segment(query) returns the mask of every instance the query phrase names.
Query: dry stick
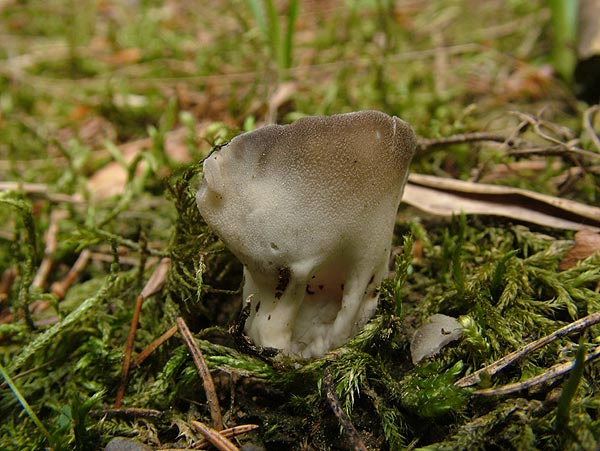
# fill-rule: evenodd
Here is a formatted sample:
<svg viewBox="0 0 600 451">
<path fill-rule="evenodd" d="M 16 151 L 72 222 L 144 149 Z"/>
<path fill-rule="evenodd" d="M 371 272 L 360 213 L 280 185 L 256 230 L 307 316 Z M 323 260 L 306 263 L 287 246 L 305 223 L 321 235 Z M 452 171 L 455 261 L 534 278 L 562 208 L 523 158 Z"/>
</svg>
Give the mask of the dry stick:
<svg viewBox="0 0 600 451">
<path fill-rule="evenodd" d="M 592 140 L 598 152 L 600 152 L 600 139 L 596 133 L 592 123 L 592 115 L 594 115 L 600 111 L 600 105 L 594 105 L 586 110 L 583 117 L 583 124 L 584 128 L 587 132 Z"/>
<path fill-rule="evenodd" d="M 489 132 L 473 132 L 471 133 L 457 134 L 445 137 L 433 139 L 427 138 L 418 138 L 418 142 L 417 146 L 420 153 L 438 147 L 456 144 L 481 141 L 490 141 L 503 143 L 510 139 L 505 136 L 497 133 Z"/>
<path fill-rule="evenodd" d="M 141 294 L 144 298 L 148 298 L 153 295 L 161 291 L 164 286 L 169 268 L 170 268 L 170 259 L 165 257 L 166 258 L 162 258 L 159 264 L 155 269 L 142 291 Z"/>
<path fill-rule="evenodd" d="M 193 420 L 192 425 L 216 448 L 221 451 L 239 451 L 239 448 L 233 444 L 230 440 L 222 435 L 217 431 L 211 428 L 205 424 L 201 422 Z"/>
<path fill-rule="evenodd" d="M 142 306 L 145 298 L 140 294 L 137 298 L 133 316 L 130 327 L 127 339 L 122 368 L 119 387 L 117 393 L 114 406 L 115 409 L 120 409 L 125 392 L 133 347 L 134 345 L 136 333 Z"/>
<path fill-rule="evenodd" d="M 8 299 L 8 295 L 17 276 L 17 272 L 14 268 L 10 268 L 5 270 L 0 277 L 0 304 L 1 304 Z"/>
<path fill-rule="evenodd" d="M 257 429 L 258 429 L 260 425 L 252 424 L 243 425 L 237 426 L 220 431 L 219 434 L 228 439 L 232 439 Z M 193 448 L 195 449 L 208 447 L 212 443 L 207 439 L 203 439 L 193 444 Z"/>
<path fill-rule="evenodd" d="M 211 374 L 205 361 L 201 351 L 196 343 L 183 318 L 179 317 L 176 320 L 178 328 L 181 334 L 183 339 L 191 353 L 193 359 L 202 379 L 209 408 L 214 428 L 219 431 L 223 429 L 223 422 L 218 399 Z"/>
<path fill-rule="evenodd" d="M 138 366 L 142 364 L 144 360 L 150 356 L 155 350 L 175 334 L 178 330 L 177 326 L 173 326 L 151 343 L 138 355 L 134 362 L 134 366 Z"/>
<path fill-rule="evenodd" d="M 54 260 L 54 255 L 58 246 L 57 243 L 58 221 L 66 216 L 64 211 L 54 210 L 51 214 L 48 228 L 45 234 L 45 239 L 46 245 L 43 258 L 32 284 L 33 287 L 43 289 L 45 285 Z"/>
<path fill-rule="evenodd" d="M 516 111 L 512 114 L 522 119 L 524 124 L 531 126 L 534 132 L 543 139 L 554 144 L 556 146 L 549 146 L 548 149 L 556 149 L 554 155 L 561 154 L 572 153 L 579 156 L 594 159 L 600 158 L 600 154 L 582 149 L 574 144 L 579 142 L 579 139 L 572 139 L 568 142 L 564 142 L 550 135 L 542 130 L 542 125 L 556 133 L 561 134 L 566 138 L 569 138 L 568 134 L 570 134 L 570 130 L 563 128 L 563 130 L 557 130 L 558 126 L 547 122 L 528 114 Z M 532 154 L 537 153 L 546 148 L 541 148 L 537 149 L 522 149 L 522 154 Z M 511 155 L 515 155 L 517 151 L 508 154 Z M 563 149 L 559 153 L 556 148 Z M 547 155 L 551 155 L 554 153 L 547 153 Z M 533 152 L 534 150 L 538 150 L 538 152 Z"/>
<path fill-rule="evenodd" d="M 528 389 L 541 384 L 547 383 L 560 376 L 570 371 L 575 366 L 575 360 L 555 365 L 543 373 L 521 382 L 509 384 L 499 387 L 477 390 L 473 392 L 473 394 L 483 396 L 492 396 L 509 394 Z M 585 362 L 588 362 L 600 357 L 600 346 L 597 346 L 593 351 L 586 356 Z"/>
<path fill-rule="evenodd" d="M 326 398 L 333 412 L 342 426 L 345 435 L 352 449 L 356 451 L 367 451 L 366 447 L 347 414 L 344 410 L 337 396 L 333 382 L 333 378 L 330 370 L 326 369 L 323 376 L 323 386 L 326 391 Z"/>
<path fill-rule="evenodd" d="M 91 252 L 86 249 L 82 251 L 74 264 L 67 274 L 63 281 L 54 283 L 51 288 L 51 292 L 57 299 L 61 299 L 65 297 L 66 292 L 86 266 L 90 258 Z"/>
<path fill-rule="evenodd" d="M 535 147 L 519 149 L 514 149 L 507 152 L 507 155 L 512 156 L 532 156 L 536 155 L 543 156 L 557 156 L 571 154 L 592 159 L 600 159 L 600 154 L 575 147 L 568 146 L 567 144 L 562 144 L 558 145 L 555 145 L 543 147 Z"/>
<path fill-rule="evenodd" d="M 164 257 L 155 270 L 142 290 L 141 294 L 137 297 L 126 345 L 123 362 L 119 387 L 117 393 L 114 406 L 116 410 L 121 407 L 126 388 L 127 378 L 130 366 L 134 343 L 142 307 L 144 300 L 161 290 L 166 279 L 166 275 L 170 264 L 170 259 Z"/>
<path fill-rule="evenodd" d="M 436 139 L 422 138 L 418 138 L 418 152 L 422 154 L 430 150 L 440 147 L 455 144 L 483 141 L 490 141 L 504 143 L 509 143 L 511 138 L 496 133 L 484 132 L 474 132 L 472 133 L 458 134 Z M 523 156 L 540 155 L 549 156 L 562 155 L 570 153 L 583 157 L 594 159 L 600 159 L 600 154 L 569 145 L 566 143 L 561 143 L 550 146 L 513 149 L 508 151 L 506 155 L 515 156 Z"/>
<path fill-rule="evenodd" d="M 3 181 L 0 184 L 0 191 L 21 191 L 27 194 L 41 197 L 57 203 L 74 203 L 72 204 L 82 203 L 84 200 L 82 196 L 77 194 L 75 195 L 70 195 L 59 193 L 49 193 L 50 189 L 48 185 L 44 184 L 26 183 Z"/>
<path fill-rule="evenodd" d="M 550 334 L 526 345 L 520 349 L 513 352 L 505 356 L 493 363 L 457 381 L 454 385 L 460 387 L 467 387 L 481 382 L 481 374 L 486 373 L 492 376 L 504 368 L 527 354 L 536 350 L 550 343 L 571 333 L 585 329 L 600 322 L 600 312 L 596 312 L 578 320 Z"/>
<path fill-rule="evenodd" d="M 518 117 L 526 124 L 530 126 L 536 134 L 545 140 L 552 143 L 560 145 L 564 145 L 570 148 L 570 146 L 568 146 L 562 141 L 550 135 L 543 131 L 541 127 L 544 126 L 549 129 L 556 133 L 560 133 L 562 131 L 568 130 L 570 136 L 571 135 L 570 130 L 563 127 L 562 130 L 558 129 L 557 131 L 558 126 L 554 124 L 549 123 L 538 117 L 534 117 L 533 115 L 525 113 L 518 111 L 513 111 L 510 113 Z M 563 136 L 567 133 L 563 133 L 562 132 Z"/>
</svg>

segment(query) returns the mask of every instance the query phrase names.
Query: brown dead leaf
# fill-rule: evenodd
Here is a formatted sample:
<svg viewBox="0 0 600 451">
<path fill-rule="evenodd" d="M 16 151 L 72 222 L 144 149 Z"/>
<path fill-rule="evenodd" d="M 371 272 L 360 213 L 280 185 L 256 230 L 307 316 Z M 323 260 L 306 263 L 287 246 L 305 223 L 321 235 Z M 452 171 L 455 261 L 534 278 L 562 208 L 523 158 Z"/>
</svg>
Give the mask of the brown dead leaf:
<svg viewBox="0 0 600 451">
<path fill-rule="evenodd" d="M 277 116 L 277 111 L 287 102 L 291 100 L 298 90 L 298 86 L 296 82 L 286 82 L 278 85 L 274 92 L 270 96 L 268 102 L 268 112 L 269 122 L 274 123 Z"/>
<path fill-rule="evenodd" d="M 509 99 L 519 99 L 524 97 L 531 99 L 541 99 L 546 95 L 551 87 L 553 79 L 553 67 L 548 64 L 535 67 L 524 65 L 518 68 L 504 81 L 504 85 L 502 90 Z"/>
<path fill-rule="evenodd" d="M 462 213 L 501 216 L 554 228 L 573 230 L 589 229 L 600 232 L 600 208 L 527 190 L 504 186 L 475 183 L 421 174 L 410 174 L 402 201 L 421 210 L 435 215 L 444 216 L 458 215 Z"/>
<path fill-rule="evenodd" d="M 58 130 L 55 136 L 56 141 L 65 147 L 69 147 L 69 142 L 74 139 L 78 141 L 82 144 L 90 147 L 95 150 L 101 147 L 106 140 L 112 141 L 116 139 L 117 133 L 113 124 L 107 120 L 101 117 L 91 115 L 84 104 L 76 107 L 71 111 L 70 116 L 74 123 L 69 126 Z M 51 153 L 60 156 L 61 154 L 57 149 L 55 145 L 51 144 L 48 150 Z"/>
<path fill-rule="evenodd" d="M 137 63 L 141 59 L 142 55 L 141 49 L 133 47 L 134 48 L 129 48 L 123 49 L 111 55 L 108 62 L 114 65 L 120 65 Z"/>
<path fill-rule="evenodd" d="M 127 180 L 127 172 L 125 168 L 117 162 L 110 162 L 94 174 L 88 181 L 88 188 L 91 194 L 97 199 L 102 199 L 121 194 L 125 187 Z M 165 140 L 165 152 L 169 159 L 181 163 L 191 162 L 191 157 L 188 152 L 185 141 L 189 130 L 183 126 L 167 133 Z M 126 163 L 131 163 L 138 154 L 151 148 L 152 144 L 151 138 L 145 138 L 125 143 L 119 146 L 123 158 Z M 206 129 L 207 123 L 202 123 L 197 126 L 197 138 L 203 136 Z"/>
<path fill-rule="evenodd" d="M 580 261 L 590 256 L 596 252 L 600 251 L 600 234 L 588 229 L 582 229 L 575 234 L 575 243 L 569 250 L 559 265 L 559 270 L 566 270 L 575 266 Z"/>
</svg>

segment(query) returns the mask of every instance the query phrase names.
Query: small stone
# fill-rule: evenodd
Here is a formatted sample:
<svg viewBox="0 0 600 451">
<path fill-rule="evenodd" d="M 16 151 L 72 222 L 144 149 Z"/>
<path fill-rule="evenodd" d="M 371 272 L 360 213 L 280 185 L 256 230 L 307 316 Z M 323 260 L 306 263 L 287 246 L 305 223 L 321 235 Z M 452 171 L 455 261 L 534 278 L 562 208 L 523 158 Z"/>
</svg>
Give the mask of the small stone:
<svg viewBox="0 0 600 451">
<path fill-rule="evenodd" d="M 125 438 L 118 437 L 112 439 L 106 446 L 104 451 L 154 451 L 154 448 L 140 442 L 133 440 Z"/>
<path fill-rule="evenodd" d="M 463 326 L 455 318 L 441 314 L 435 314 L 430 317 L 429 322 L 422 325 L 415 332 L 412 339 L 410 349 L 413 364 L 417 364 L 422 360 L 438 353 L 442 347 L 453 341 L 458 340 L 462 335 Z"/>
</svg>

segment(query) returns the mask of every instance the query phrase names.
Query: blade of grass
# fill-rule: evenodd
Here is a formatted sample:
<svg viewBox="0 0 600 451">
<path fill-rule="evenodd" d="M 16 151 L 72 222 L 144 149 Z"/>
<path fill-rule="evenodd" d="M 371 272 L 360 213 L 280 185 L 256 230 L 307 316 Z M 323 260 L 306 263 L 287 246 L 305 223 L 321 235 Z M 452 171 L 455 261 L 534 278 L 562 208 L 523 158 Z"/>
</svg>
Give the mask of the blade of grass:
<svg viewBox="0 0 600 451">
<path fill-rule="evenodd" d="M 50 434 L 30 406 L 26 400 L 22 395 L 14 383 L 6 370 L 0 362 L 0 372 L 13 393 L 26 412 L 35 424 L 40 430 L 46 438 L 48 442 L 51 442 L 52 438 Z"/>
<path fill-rule="evenodd" d="M 555 426 L 557 431 L 566 430 L 568 426 L 571 410 L 571 406 L 580 384 L 583 377 L 586 358 L 586 348 L 583 343 L 583 340 L 580 340 L 576 354 L 575 361 L 571 373 L 564 386 L 559 399 L 556 412 Z"/>
<path fill-rule="evenodd" d="M 247 0 L 247 3 L 256 21 L 258 26 L 265 36 L 267 35 L 267 27 L 266 25 L 264 11 L 260 3 L 260 0 Z"/>
<path fill-rule="evenodd" d="M 283 42 L 283 68 L 287 69 L 292 66 L 293 46 L 294 37 L 295 29 L 295 23 L 298 16 L 299 6 L 299 2 L 296 0 L 290 0 L 288 11 L 288 17 L 287 28 L 285 38 Z"/>
<path fill-rule="evenodd" d="M 575 46 L 577 31 L 577 15 L 579 0 L 550 0 L 548 2 L 551 12 L 551 28 L 553 36 L 551 55 L 552 64 L 565 81 L 571 82 L 573 75 L 573 71 L 576 63 Z"/>
<path fill-rule="evenodd" d="M 264 0 L 265 7 L 268 21 L 267 30 L 267 38 L 271 48 L 273 56 L 275 59 L 279 68 L 283 68 L 283 51 L 280 40 L 280 27 L 278 13 L 275 4 L 273 0 Z"/>
</svg>

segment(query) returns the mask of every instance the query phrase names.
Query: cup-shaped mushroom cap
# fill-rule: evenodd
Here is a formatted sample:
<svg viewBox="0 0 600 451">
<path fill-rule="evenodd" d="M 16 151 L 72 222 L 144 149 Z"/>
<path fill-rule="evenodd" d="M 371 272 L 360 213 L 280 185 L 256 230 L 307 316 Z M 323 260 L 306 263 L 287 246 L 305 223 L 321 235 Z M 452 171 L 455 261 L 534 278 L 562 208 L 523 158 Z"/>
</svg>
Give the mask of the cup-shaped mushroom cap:
<svg viewBox="0 0 600 451">
<path fill-rule="evenodd" d="M 286 126 L 273 125 L 240 135 L 204 160 L 203 180 L 197 195 L 198 205 L 203 218 L 245 266 L 244 297 L 252 296 L 252 309 L 246 325 L 246 333 L 259 345 L 279 348 L 288 354 L 304 357 L 316 357 L 341 344 L 354 335 L 372 314 L 377 302 L 376 288 L 386 271 L 396 213 L 416 144 L 415 136 L 410 126 L 398 118 L 374 110 L 329 116 L 306 117 Z"/>
</svg>

